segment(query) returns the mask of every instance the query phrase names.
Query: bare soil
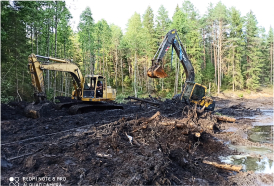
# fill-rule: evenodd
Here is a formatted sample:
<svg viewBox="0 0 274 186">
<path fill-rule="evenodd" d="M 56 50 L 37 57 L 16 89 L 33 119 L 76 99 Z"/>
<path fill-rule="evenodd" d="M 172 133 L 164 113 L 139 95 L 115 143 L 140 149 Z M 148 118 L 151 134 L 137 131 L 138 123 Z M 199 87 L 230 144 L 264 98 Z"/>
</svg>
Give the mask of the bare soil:
<svg viewBox="0 0 274 186">
<path fill-rule="evenodd" d="M 205 160 L 221 163 L 219 157 L 241 153 L 228 149 L 227 143 L 261 146 L 266 146 L 273 149 L 273 144 L 263 144 L 248 141 L 245 137 L 246 131 L 253 121 L 240 117 L 262 114 L 257 108 L 272 109 L 273 98 L 250 100 L 226 98 L 214 98 L 216 102 L 216 112 L 237 118 L 236 123 L 218 122 L 211 111 L 201 114 L 197 113 L 195 108 L 170 100 L 164 102 L 158 107 L 147 104 L 139 104 L 139 102 L 129 102 L 123 105 L 124 110 L 110 110 L 73 115 L 69 115 L 66 110 L 55 111 L 53 105 L 50 116 L 37 119 L 26 118 L 22 112 L 27 103 L 1 104 L 1 185 L 9 185 L 9 177 L 19 177 L 21 185 L 23 183 L 22 177 L 63 177 L 67 179 L 57 182 L 66 185 L 178 185 L 271 185 L 273 181 L 273 174 L 256 174 L 252 172 L 242 172 L 238 173 L 221 169 L 202 163 Z M 26 183 L 46 183 L 35 179 L 26 181 Z M 238 129 L 231 133 L 226 131 L 231 127 Z M 158 112 L 161 114 L 154 118 L 150 118 Z"/>
</svg>

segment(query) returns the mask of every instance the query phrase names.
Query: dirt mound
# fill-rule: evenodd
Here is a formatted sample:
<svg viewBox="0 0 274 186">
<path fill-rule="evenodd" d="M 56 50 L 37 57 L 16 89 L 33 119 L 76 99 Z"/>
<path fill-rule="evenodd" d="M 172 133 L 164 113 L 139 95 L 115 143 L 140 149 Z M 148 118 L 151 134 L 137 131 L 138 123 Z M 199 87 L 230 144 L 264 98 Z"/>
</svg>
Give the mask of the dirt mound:
<svg viewBox="0 0 274 186">
<path fill-rule="evenodd" d="M 24 101 L 20 102 L 11 102 L 7 104 L 2 103 L 1 106 L 1 120 L 5 120 L 18 119 L 25 117 L 24 114 L 23 110 L 29 103 L 28 103 Z"/>
</svg>

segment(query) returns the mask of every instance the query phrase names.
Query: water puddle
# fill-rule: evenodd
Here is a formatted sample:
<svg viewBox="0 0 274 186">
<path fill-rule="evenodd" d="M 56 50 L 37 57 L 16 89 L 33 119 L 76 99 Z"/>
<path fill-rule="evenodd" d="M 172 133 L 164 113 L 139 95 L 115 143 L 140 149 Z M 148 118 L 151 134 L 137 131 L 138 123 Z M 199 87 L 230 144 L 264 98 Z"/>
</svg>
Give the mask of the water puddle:
<svg viewBox="0 0 274 186">
<path fill-rule="evenodd" d="M 248 131 L 248 139 L 253 142 L 269 143 L 273 143 L 273 110 L 260 110 L 262 111 L 262 115 L 260 115 L 256 116 L 255 121 L 252 123 L 254 127 Z"/>
<path fill-rule="evenodd" d="M 254 126 L 260 126 L 273 125 L 273 110 L 259 110 L 263 113 L 259 115 L 250 116 L 240 117 L 241 118 L 251 119 L 254 120 L 253 125 Z"/>
<path fill-rule="evenodd" d="M 255 154 L 262 155 L 272 153 L 274 152 L 270 149 L 265 147 L 257 147 L 247 146 L 233 145 L 229 145 L 229 147 L 230 149 L 235 150 L 239 152 L 242 152 L 246 154 Z"/>
<path fill-rule="evenodd" d="M 231 155 L 233 156 L 221 157 L 220 156 L 220 160 L 225 163 L 230 164 L 237 165 L 241 165 L 243 166 L 242 171 L 246 172 L 247 171 L 253 171 L 256 173 L 268 173 L 266 174 L 274 173 L 274 162 L 271 160 L 265 157 L 261 158 L 250 157 L 249 155 Z"/>
<path fill-rule="evenodd" d="M 241 152 L 245 155 L 233 155 L 225 157 L 220 157 L 221 161 L 228 164 L 239 165 L 243 165 L 243 171 L 253 171 L 256 173 L 274 173 L 274 162 L 265 156 L 269 156 L 269 154 L 273 153 L 273 150 L 265 147 L 244 146 L 234 145 L 229 144 L 229 148 L 238 152 Z M 262 110 L 262 115 L 257 115 L 250 117 L 243 117 L 245 118 L 254 119 L 253 126 L 248 132 L 248 136 L 247 139 L 253 142 L 268 143 L 273 143 L 273 110 Z M 256 157 L 251 157 L 250 154 L 256 155 L 260 155 L 260 158 Z M 229 129 L 232 130 L 234 129 Z"/>
<path fill-rule="evenodd" d="M 248 140 L 249 140 L 253 142 L 269 143 L 273 143 L 273 125 L 267 125 L 263 126 L 255 126 L 251 129 L 248 132 Z"/>
</svg>

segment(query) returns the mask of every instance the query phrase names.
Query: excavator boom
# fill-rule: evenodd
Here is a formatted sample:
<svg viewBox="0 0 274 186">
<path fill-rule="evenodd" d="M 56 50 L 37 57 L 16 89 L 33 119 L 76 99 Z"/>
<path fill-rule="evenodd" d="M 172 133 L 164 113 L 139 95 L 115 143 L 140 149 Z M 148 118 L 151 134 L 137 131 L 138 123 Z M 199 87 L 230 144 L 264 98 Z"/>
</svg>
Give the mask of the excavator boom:
<svg viewBox="0 0 274 186">
<path fill-rule="evenodd" d="M 187 55 L 175 29 L 173 29 L 167 33 L 164 39 L 154 57 L 152 61 L 152 65 L 153 66 L 148 69 L 147 75 L 152 78 L 163 78 L 167 77 L 167 75 L 164 71 L 164 69 L 160 66 L 160 62 L 161 62 L 164 56 L 170 47 L 171 46 L 174 48 L 183 66 L 186 73 L 186 81 L 194 81 L 195 78 L 194 69 L 190 61 L 187 56 Z"/>
<path fill-rule="evenodd" d="M 181 42 L 176 30 L 174 29 L 167 33 L 153 59 L 152 60 L 152 66 L 147 70 L 147 75 L 152 78 L 163 78 L 168 77 L 164 70 L 160 64 L 164 56 L 170 47 L 171 45 L 174 49 L 181 62 L 185 71 L 186 76 L 186 80 L 183 88 L 181 94 L 174 95 L 173 99 L 185 100 L 186 104 L 190 101 L 195 104 L 197 104 L 209 110 L 214 110 L 215 103 L 212 99 L 205 96 L 206 91 L 206 87 L 194 82 L 195 78 L 194 69 L 191 63 Z M 172 51 L 172 57 L 173 55 L 173 49 Z"/>
<path fill-rule="evenodd" d="M 80 98 L 81 90 L 83 87 L 84 78 L 78 66 L 68 61 L 54 58 L 41 56 L 33 54 L 31 54 L 28 59 L 29 63 L 28 62 L 28 67 L 31 74 L 32 84 L 35 88 L 35 94 L 34 96 L 36 100 L 34 101 L 39 102 L 44 101 L 45 97 L 45 91 L 43 75 L 43 70 L 48 70 L 66 72 L 70 73 L 74 80 L 76 84 L 75 86 L 75 90 L 78 94 L 78 98 L 79 96 Z M 60 62 L 58 63 L 52 63 L 54 64 L 45 63 L 41 64 L 37 59 L 37 57 L 42 58 L 53 61 Z"/>
</svg>

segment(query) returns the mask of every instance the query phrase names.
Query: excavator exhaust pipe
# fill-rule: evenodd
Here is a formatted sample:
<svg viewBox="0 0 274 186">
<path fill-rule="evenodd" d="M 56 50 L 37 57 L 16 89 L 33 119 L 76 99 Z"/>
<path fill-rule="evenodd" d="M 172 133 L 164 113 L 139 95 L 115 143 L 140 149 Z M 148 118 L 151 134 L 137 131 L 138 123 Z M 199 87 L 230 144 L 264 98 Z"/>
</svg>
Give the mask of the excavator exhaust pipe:
<svg viewBox="0 0 274 186">
<path fill-rule="evenodd" d="M 147 74 L 150 78 L 164 78 L 168 76 L 165 72 L 163 68 L 159 65 L 154 65 L 148 69 Z"/>
</svg>

